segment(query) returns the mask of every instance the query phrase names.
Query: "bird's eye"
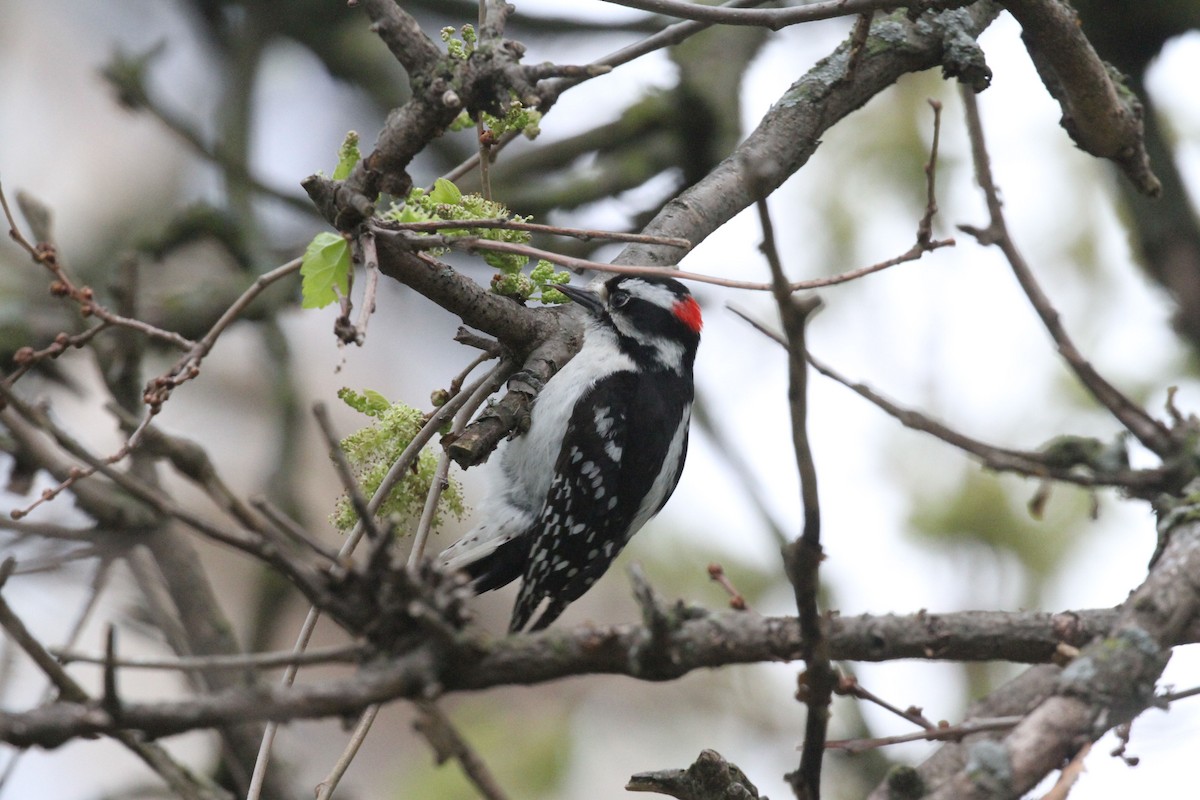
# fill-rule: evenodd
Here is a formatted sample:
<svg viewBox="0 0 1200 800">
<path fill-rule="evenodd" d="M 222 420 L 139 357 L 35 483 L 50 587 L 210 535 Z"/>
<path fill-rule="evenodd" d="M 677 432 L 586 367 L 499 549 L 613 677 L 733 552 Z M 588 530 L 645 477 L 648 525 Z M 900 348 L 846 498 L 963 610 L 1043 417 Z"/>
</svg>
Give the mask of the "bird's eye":
<svg viewBox="0 0 1200 800">
<path fill-rule="evenodd" d="M 610 307 L 615 308 L 621 308 L 629 301 L 630 297 L 629 292 L 622 290 L 617 290 L 610 295 L 609 302 Z"/>
</svg>

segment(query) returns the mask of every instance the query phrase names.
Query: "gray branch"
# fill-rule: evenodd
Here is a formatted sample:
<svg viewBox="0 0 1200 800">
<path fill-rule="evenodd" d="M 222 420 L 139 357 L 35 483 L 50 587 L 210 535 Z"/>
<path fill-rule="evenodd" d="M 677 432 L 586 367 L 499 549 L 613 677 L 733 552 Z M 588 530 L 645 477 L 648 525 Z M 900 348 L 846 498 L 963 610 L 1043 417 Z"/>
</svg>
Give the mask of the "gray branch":
<svg viewBox="0 0 1200 800">
<path fill-rule="evenodd" d="M 957 77 L 977 89 L 983 88 L 991 77 L 973 40 L 998 16 L 1000 7 L 984 0 L 967 8 L 923 16 L 913 23 L 900 13 L 875 20 L 867 43 L 853 71 L 849 70 L 853 45 L 849 39 L 786 91 L 745 141 L 703 179 L 669 202 L 645 229 L 644 233 L 685 238 L 696 245 L 757 199 L 770 194 L 809 160 L 827 130 L 906 74 L 941 66 L 945 75 Z M 671 265 L 679 255 L 676 249 L 633 243 L 616 258 L 616 264 Z"/>
<path fill-rule="evenodd" d="M 1160 511 L 1160 532 L 1165 542 L 1146 580 L 1120 607 L 1110 630 L 1084 648 L 1080 655 L 1056 675 L 1040 672 L 1039 679 L 1053 678 L 1045 695 L 1029 695 L 1030 704 L 1017 712 L 1028 716 L 1002 740 L 985 739 L 967 747 L 965 763 L 928 796 L 945 800 L 1018 797 L 1024 794 L 1046 776 L 1074 757 L 1084 743 L 1093 742 L 1110 729 L 1133 718 L 1156 703 L 1155 686 L 1180 635 L 1200 618 L 1200 522 L 1194 519 L 1195 506 L 1184 505 L 1172 512 Z"/>
<path fill-rule="evenodd" d="M 710 613 L 677 605 L 667 610 L 671 625 L 653 632 L 641 624 L 601 628 L 589 626 L 493 640 L 480 640 L 477 633 L 461 633 L 452 638 L 423 639 L 412 651 L 367 665 L 350 678 L 285 688 L 270 686 L 234 687 L 180 702 L 122 703 L 118 718 L 96 703 L 59 702 L 23 712 L 0 714 L 0 740 L 19 747 L 56 747 L 78 737 L 133 729 L 153 739 L 202 728 L 265 720 L 284 721 L 355 714 L 370 705 L 402 699 L 424 699 L 439 693 L 482 690 L 503 685 L 533 685 L 576 675 L 611 674 L 652 681 L 672 680 L 698 669 L 750 663 L 791 661 L 800 658 L 803 642 L 796 618 L 758 616 L 747 612 Z M 828 644 L 832 660 L 882 661 L 906 658 L 963 661 L 1000 660 L 1039 664 L 1053 659 L 1063 645 L 1081 647 L 1117 624 L 1118 612 L 1112 609 L 1057 613 L 999 612 L 833 617 L 828 620 Z M 1173 627 L 1170 644 L 1200 641 L 1200 623 Z M 643 658 L 646 647 L 656 647 L 655 659 Z"/>
<path fill-rule="evenodd" d="M 1161 193 L 1161 184 L 1151 170 L 1144 139 L 1142 104 L 1117 71 L 1102 61 L 1083 32 L 1077 13 L 1069 4 L 1058 0 L 1006 0 L 1005 6 L 1021 25 L 1027 50 L 1046 88 L 1063 109 L 1062 125 L 1080 148 L 1092 155 L 1111 160 L 1121 168 L 1140 193 L 1154 197 Z"/>
</svg>

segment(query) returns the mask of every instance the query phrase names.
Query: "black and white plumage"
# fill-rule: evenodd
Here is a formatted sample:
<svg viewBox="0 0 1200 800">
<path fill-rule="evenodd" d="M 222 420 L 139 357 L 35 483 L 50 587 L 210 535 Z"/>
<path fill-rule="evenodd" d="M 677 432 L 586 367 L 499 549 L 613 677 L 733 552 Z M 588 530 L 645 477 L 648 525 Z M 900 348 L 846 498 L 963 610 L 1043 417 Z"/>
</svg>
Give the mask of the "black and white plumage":
<svg viewBox="0 0 1200 800">
<path fill-rule="evenodd" d="M 618 275 L 608 280 L 595 292 L 568 286 L 558 288 L 590 313 L 582 348 L 545 386 L 534 403 L 529 431 L 509 443 L 501 458 L 502 481 L 480 507 L 481 523 L 440 555 L 444 565 L 470 573 L 476 591 L 488 591 L 522 577 L 522 586 L 513 611 L 510 631 L 523 630 L 544 600 L 547 606 L 530 630 L 545 628 L 594 584 L 636 532 L 662 508 L 678 483 L 686 454 L 693 389 L 693 365 L 702 324 L 699 306 L 682 284 L 672 279 Z"/>
</svg>

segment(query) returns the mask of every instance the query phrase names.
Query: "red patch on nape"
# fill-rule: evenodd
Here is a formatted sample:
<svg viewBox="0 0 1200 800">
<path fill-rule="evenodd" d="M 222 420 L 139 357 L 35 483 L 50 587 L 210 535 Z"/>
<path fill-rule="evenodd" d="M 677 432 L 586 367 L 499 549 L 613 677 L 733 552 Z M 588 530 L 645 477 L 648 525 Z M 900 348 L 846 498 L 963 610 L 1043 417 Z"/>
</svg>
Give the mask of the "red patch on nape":
<svg viewBox="0 0 1200 800">
<path fill-rule="evenodd" d="M 696 300 L 692 297 L 688 296 L 676 302 L 672 309 L 675 316 L 694 333 L 699 334 L 703 326 L 701 310 Z"/>
</svg>

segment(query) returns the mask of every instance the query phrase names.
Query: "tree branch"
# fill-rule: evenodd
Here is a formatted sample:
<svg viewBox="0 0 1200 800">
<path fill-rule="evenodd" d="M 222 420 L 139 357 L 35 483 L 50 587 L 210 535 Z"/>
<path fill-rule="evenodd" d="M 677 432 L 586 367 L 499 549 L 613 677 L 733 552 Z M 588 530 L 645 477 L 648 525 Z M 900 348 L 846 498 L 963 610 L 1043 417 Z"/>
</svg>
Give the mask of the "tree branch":
<svg viewBox="0 0 1200 800">
<path fill-rule="evenodd" d="M 899 15 L 876 20 L 864 51 L 852 73 L 848 73 L 853 45 L 849 39 L 787 90 L 743 143 L 708 175 L 667 204 L 642 232 L 686 239 L 696 245 L 755 200 L 770 193 L 807 162 L 828 129 L 894 83 L 901 75 L 941 65 L 946 76 L 956 76 L 977 89 L 986 85 L 991 76 L 973 40 L 999 15 L 999 6 L 983 0 L 963 9 L 942 12 L 914 23 Z M 664 265 L 673 263 L 677 254 L 668 248 L 636 244 L 624 249 L 614 263 L 622 264 Z"/>
<path fill-rule="evenodd" d="M 645 680 L 671 680 L 698 669 L 737 664 L 796 660 L 802 654 L 803 640 L 796 618 L 761 617 L 749 612 L 706 613 L 690 609 L 688 617 L 667 631 L 661 643 L 666 657 L 656 660 L 653 672 L 636 655 L 652 635 L 643 624 L 558 630 L 488 641 L 466 632 L 452 642 L 433 642 L 399 657 L 366 665 L 351 678 L 292 687 L 233 688 L 179 702 L 123 704 L 119 720 L 94 704 L 58 703 L 21 713 L 0 713 L 0 740 L 19 747 L 55 747 L 77 737 L 123 729 L 142 731 L 151 738 L 234 722 L 312 718 L 354 714 L 373 704 L 399 699 L 421 699 L 431 692 L 476 691 L 503 685 L 533 685 L 578 674 L 623 674 Z M 831 617 L 826 625 L 830 657 L 835 660 L 883 661 L 908 658 L 962 661 L 1001 660 L 1042 664 L 1056 657 L 1060 645 L 1082 646 L 1111 627 L 1118 615 L 1110 609 L 1053 614 L 1037 612 L 967 612 L 932 614 Z M 1193 621 L 1175 630 L 1171 644 L 1200 641 L 1200 624 Z M 976 713 L 974 716 L 998 716 L 1002 713 Z"/>
<path fill-rule="evenodd" d="M 1106 380 L 1081 354 L 1062 324 L 1059 313 L 1044 293 L 1008 231 L 999 196 L 992 174 L 976 99 L 971 92 L 962 92 L 977 179 L 986 199 L 990 218 L 988 227 L 982 230 L 969 226 L 959 226 L 962 230 L 973 235 L 983 244 L 996 244 L 1006 257 L 1018 282 L 1055 344 L 1061 356 L 1090 394 L 1145 446 L 1161 458 L 1166 459 L 1176 451 L 1177 445 L 1171 431 Z"/>
<path fill-rule="evenodd" d="M 1029 791 L 1044 777 L 1072 759 L 1084 744 L 1095 741 L 1113 726 L 1132 719 L 1157 702 L 1154 688 L 1180 632 L 1200 616 L 1200 522 L 1194 518 L 1195 505 L 1181 504 L 1173 509 L 1160 511 L 1160 533 L 1167 541 L 1146 579 L 1119 609 L 1117 620 L 1107 634 L 1091 643 L 1058 677 L 1052 692 L 1002 741 L 985 745 L 989 755 L 975 759 L 977 769 L 962 769 L 929 796 L 938 800 L 1014 797 Z"/>
<path fill-rule="evenodd" d="M 743 9 L 709 6 L 699 2 L 686 2 L 682 0 L 605 0 L 613 4 L 679 18 L 716 24 L 764 27 L 775 30 L 802 23 L 893 9 L 897 5 L 895 0 L 827 0 L 812 2 L 796 7 L 772 9 Z M 938 2 L 911 0 L 908 4 L 914 17 L 927 8 L 940 10 L 968 5 L 972 0 L 945 0 Z"/>
<path fill-rule="evenodd" d="M 1021 25 L 1027 50 L 1046 88 L 1062 107 L 1062 125 L 1080 148 L 1094 156 L 1111 160 L 1124 172 L 1139 192 L 1154 198 L 1161 193 L 1161 184 L 1152 171 L 1145 147 L 1143 125 L 1143 106 L 1134 93 L 1124 85 L 1122 76 L 1099 58 L 1083 31 L 1077 13 L 1068 3 L 1057 0 L 1004 0 L 1004 5 Z"/>
</svg>

